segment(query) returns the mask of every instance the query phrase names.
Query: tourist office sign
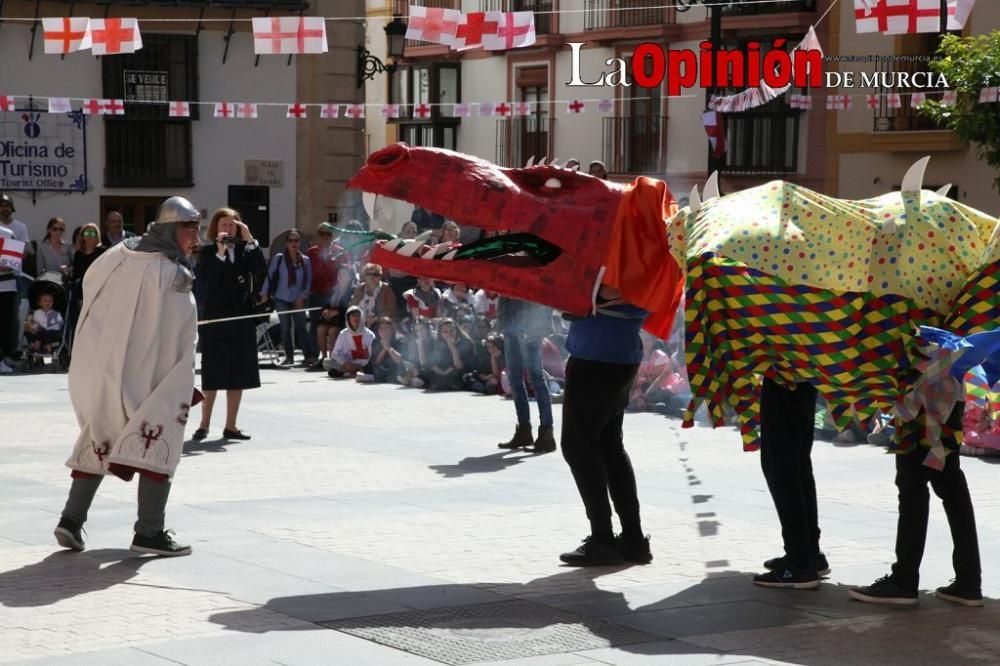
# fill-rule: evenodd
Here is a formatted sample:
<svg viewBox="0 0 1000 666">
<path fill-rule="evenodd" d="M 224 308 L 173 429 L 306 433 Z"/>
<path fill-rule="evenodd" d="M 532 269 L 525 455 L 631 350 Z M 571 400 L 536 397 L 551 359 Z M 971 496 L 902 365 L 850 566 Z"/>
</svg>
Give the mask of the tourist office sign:
<svg viewBox="0 0 1000 666">
<path fill-rule="evenodd" d="M 67 113 L 46 113 L 35 110 L 19 110 L 0 113 L 0 190 L 53 191 L 84 192 L 88 187 L 86 154 L 85 119 L 80 110 Z"/>
</svg>

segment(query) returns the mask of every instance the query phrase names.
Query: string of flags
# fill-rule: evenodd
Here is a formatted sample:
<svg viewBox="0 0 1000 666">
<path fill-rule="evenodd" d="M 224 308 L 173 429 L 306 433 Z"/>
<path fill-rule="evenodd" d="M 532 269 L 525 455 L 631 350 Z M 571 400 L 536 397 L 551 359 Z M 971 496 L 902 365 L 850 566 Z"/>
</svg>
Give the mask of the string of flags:
<svg viewBox="0 0 1000 666">
<path fill-rule="evenodd" d="M 854 0 L 856 28 L 857 33 L 907 34 L 918 33 L 939 33 L 941 28 L 941 0 Z M 947 30 L 952 31 L 962 30 L 975 4 L 975 0 L 947 0 Z"/>
<path fill-rule="evenodd" d="M 410 5 L 406 38 L 445 45 L 459 51 L 480 47 L 486 50 L 506 50 L 530 46 L 537 42 L 533 11 L 491 11 L 466 13 L 456 9 Z"/>
<path fill-rule="evenodd" d="M 448 104 L 432 103 L 401 104 L 393 103 L 340 103 L 188 101 L 138 101 L 117 99 L 52 97 L 0 94 L 0 112 L 19 111 L 17 99 L 31 100 L 32 110 L 53 113 L 70 113 L 77 110 L 86 115 L 126 115 L 126 104 L 143 104 L 166 105 L 169 117 L 191 117 L 192 106 L 211 106 L 213 117 L 224 119 L 255 119 L 259 117 L 261 107 L 276 107 L 284 110 L 286 119 L 303 119 L 317 116 L 323 119 L 365 119 L 370 108 L 384 119 L 413 118 L 428 119 L 435 115 L 457 118 L 485 117 L 508 118 L 538 115 L 540 107 L 561 108 L 566 115 L 582 115 L 590 109 L 606 116 L 615 112 L 615 100 L 610 98 L 542 101 L 514 101 L 476 102 Z M 904 98 L 909 97 L 912 107 L 933 99 L 945 106 L 955 106 L 958 92 L 951 90 L 933 92 L 825 94 L 825 108 L 833 112 L 853 109 L 854 98 L 862 97 L 867 108 L 902 108 Z M 789 107 L 802 110 L 813 110 L 813 95 L 792 92 L 787 98 Z M 1000 87 L 981 88 L 978 103 L 1000 103 Z M 723 106 L 709 110 L 720 113 L 733 113 L 742 110 Z M 42 99 L 48 103 L 41 110 L 33 107 Z M 685 94 L 680 98 L 695 98 L 698 94 Z"/>
<path fill-rule="evenodd" d="M 65 54 L 90 49 L 95 56 L 133 53 L 143 48 L 142 39 L 136 18 L 108 18 L 94 19 L 83 17 L 42 18 L 44 45 L 44 53 L 49 54 Z"/>
</svg>

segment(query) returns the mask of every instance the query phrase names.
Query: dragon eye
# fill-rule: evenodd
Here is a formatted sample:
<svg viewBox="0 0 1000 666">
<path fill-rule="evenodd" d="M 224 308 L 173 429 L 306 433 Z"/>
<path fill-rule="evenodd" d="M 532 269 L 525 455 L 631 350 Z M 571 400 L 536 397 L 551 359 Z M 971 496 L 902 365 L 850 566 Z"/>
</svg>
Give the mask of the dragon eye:
<svg viewBox="0 0 1000 666">
<path fill-rule="evenodd" d="M 381 168 L 388 168 L 406 157 L 408 149 L 403 145 L 399 144 L 395 144 L 373 154 L 370 158 L 369 162 L 372 167 Z"/>
<path fill-rule="evenodd" d="M 545 188 L 550 189 L 560 189 L 562 186 L 562 182 L 558 179 L 553 177 L 548 179 L 544 184 Z"/>
</svg>

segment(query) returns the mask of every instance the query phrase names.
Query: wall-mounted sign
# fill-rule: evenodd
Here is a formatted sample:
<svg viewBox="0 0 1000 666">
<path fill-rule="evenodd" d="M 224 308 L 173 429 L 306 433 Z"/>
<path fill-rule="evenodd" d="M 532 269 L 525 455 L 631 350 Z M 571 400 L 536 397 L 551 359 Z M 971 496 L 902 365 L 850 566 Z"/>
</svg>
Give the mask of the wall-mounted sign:
<svg viewBox="0 0 1000 666">
<path fill-rule="evenodd" d="M 164 71 L 136 70 L 125 69 L 123 74 L 124 78 L 124 100 L 129 101 L 168 101 L 168 72 Z"/>
<path fill-rule="evenodd" d="M 245 160 L 245 185 L 265 186 L 274 187 L 283 187 L 283 161 L 273 160 Z"/>
<path fill-rule="evenodd" d="M 87 174 L 85 128 L 85 118 L 81 111 L 66 113 L 45 113 L 33 110 L 0 112 L 0 190 L 63 191 L 87 191 Z"/>
</svg>

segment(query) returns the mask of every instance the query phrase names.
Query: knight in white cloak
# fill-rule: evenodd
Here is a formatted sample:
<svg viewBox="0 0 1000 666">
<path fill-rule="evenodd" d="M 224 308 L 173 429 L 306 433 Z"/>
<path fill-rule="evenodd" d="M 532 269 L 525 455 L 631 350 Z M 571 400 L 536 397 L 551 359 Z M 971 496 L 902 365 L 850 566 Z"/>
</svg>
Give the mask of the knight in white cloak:
<svg viewBox="0 0 1000 666">
<path fill-rule="evenodd" d="M 113 474 L 129 482 L 138 473 L 138 514 L 131 551 L 169 556 L 190 555 L 191 547 L 175 542 L 172 530 L 165 530 L 165 508 L 173 477 L 181 455 L 188 414 L 197 393 L 194 389 L 194 361 L 197 315 L 191 291 L 193 276 L 189 258 L 198 245 L 199 211 L 183 197 L 172 197 L 161 203 L 156 220 L 142 237 L 131 238 L 109 249 L 89 268 L 83 284 L 84 301 L 75 333 L 68 388 L 81 432 L 67 464 L 72 470 L 73 483 L 55 535 L 61 546 L 82 552 L 84 548 L 81 530 L 97 490 L 106 475 Z"/>
</svg>

